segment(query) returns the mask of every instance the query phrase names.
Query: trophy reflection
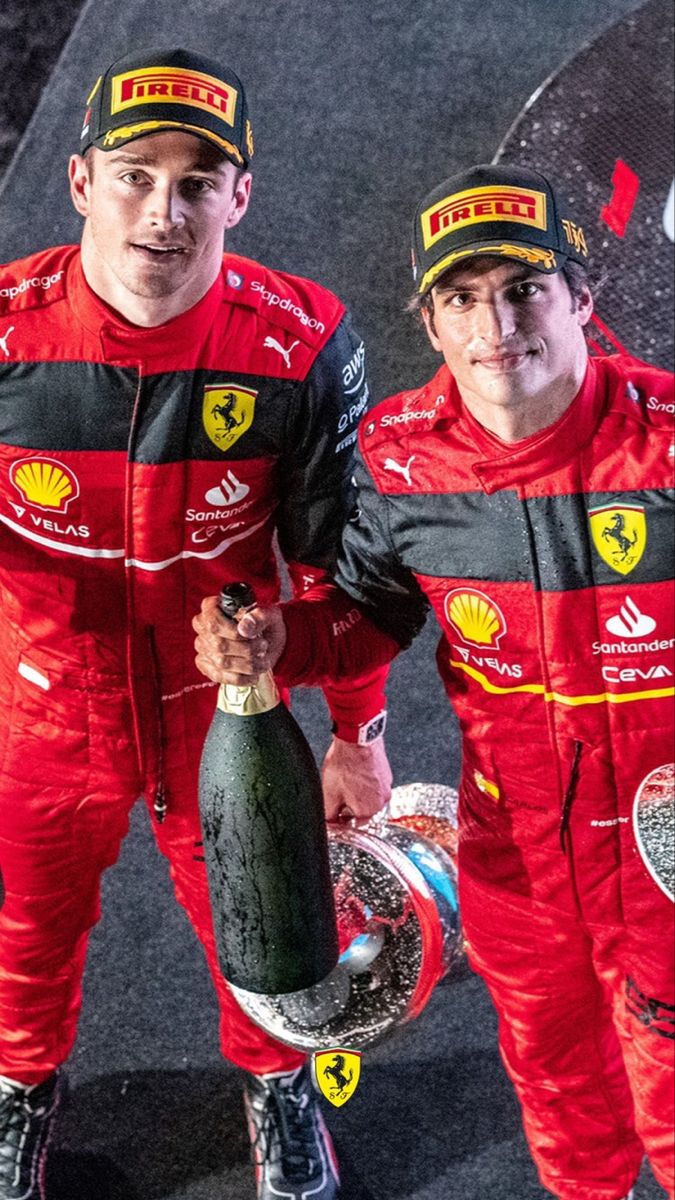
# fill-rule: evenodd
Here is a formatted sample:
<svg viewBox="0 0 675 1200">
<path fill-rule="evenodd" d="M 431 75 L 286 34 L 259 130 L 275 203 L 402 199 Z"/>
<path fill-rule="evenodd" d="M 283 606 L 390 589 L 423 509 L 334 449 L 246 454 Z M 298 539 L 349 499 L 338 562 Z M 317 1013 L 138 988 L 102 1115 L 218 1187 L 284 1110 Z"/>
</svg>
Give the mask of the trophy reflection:
<svg viewBox="0 0 675 1200">
<path fill-rule="evenodd" d="M 326 978 L 304 991 L 265 996 L 234 987 L 237 1000 L 252 1019 L 275 1038 L 299 1050 L 312 1051 L 325 1046 L 348 1046 L 356 1050 L 375 1044 L 395 1028 L 419 1016 L 439 981 L 460 968 L 464 954 L 457 891 L 457 791 L 444 785 L 415 783 L 394 789 L 389 805 L 365 827 L 329 826 L 329 859 L 337 919 L 340 955 L 336 966 Z"/>
</svg>

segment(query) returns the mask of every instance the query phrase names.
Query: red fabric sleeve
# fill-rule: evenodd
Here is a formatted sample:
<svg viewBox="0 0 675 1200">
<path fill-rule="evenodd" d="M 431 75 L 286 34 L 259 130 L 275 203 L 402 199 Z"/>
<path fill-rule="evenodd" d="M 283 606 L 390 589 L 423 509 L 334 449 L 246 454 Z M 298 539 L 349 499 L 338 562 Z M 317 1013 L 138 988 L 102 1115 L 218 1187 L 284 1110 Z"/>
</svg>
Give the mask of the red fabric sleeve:
<svg viewBox="0 0 675 1200">
<path fill-rule="evenodd" d="M 344 671 L 336 658 L 331 658 L 331 669 L 296 682 L 321 683 L 336 735 L 346 741 L 358 742 L 359 728 L 386 709 L 385 688 L 389 662 L 399 650 L 399 646 L 367 621 L 367 626 L 374 630 L 376 638 L 384 638 L 388 646 L 376 653 L 371 667 L 370 653 L 364 654 L 362 667 L 355 664 L 363 651 L 353 649 L 345 662 Z M 323 632 L 321 642 L 329 649 L 333 641 L 342 637 L 356 617 L 363 610 L 349 596 L 329 581 L 321 570 L 292 562 L 288 567 L 294 593 L 300 599 L 283 606 L 285 619 L 294 624 L 292 612 L 297 604 L 322 602 L 312 610 L 312 621 L 319 618 Z M 285 653 L 274 672 L 282 686 L 292 686 L 282 673 L 286 658 L 291 662 L 290 631 Z M 306 643 L 309 633 L 302 616 L 298 637 Z M 321 660 L 306 662 L 312 673 Z"/>
<path fill-rule="evenodd" d="M 288 634 L 285 650 L 274 671 L 281 686 L 320 684 L 329 692 L 335 704 L 335 720 L 345 725 L 357 726 L 378 713 L 383 708 L 383 686 L 386 675 L 386 666 L 400 650 L 399 644 L 368 619 L 365 609 L 335 584 L 327 582 L 312 587 L 300 599 L 281 605 Z"/>
</svg>

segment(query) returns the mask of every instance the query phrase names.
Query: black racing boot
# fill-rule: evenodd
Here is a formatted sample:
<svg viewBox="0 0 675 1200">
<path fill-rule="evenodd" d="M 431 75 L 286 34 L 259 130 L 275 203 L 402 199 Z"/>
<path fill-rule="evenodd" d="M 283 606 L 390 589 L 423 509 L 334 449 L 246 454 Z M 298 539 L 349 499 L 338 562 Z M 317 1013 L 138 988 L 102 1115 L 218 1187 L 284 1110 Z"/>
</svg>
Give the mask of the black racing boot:
<svg viewBox="0 0 675 1200">
<path fill-rule="evenodd" d="M 254 1157 L 258 1200 L 334 1200 L 339 1197 L 339 1174 L 332 1140 L 324 1122 L 307 1068 L 302 1066 L 287 1074 L 262 1076 L 248 1075 L 245 1088 L 244 1099 Z"/>
<path fill-rule="evenodd" d="M 63 1088 L 63 1076 L 56 1072 L 41 1084 L 25 1086 L 0 1077 L 0 1200 L 46 1200 L 45 1181 L 45 1165 L 54 1119 L 60 1105 Z"/>
</svg>

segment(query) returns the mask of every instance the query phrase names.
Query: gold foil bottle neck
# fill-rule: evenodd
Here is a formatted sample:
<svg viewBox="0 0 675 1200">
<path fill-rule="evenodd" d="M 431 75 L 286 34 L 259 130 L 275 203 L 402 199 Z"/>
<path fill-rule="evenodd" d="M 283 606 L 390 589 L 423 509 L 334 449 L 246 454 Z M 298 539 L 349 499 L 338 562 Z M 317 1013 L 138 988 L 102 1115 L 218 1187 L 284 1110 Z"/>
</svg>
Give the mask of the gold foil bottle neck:
<svg viewBox="0 0 675 1200">
<path fill-rule="evenodd" d="M 260 676 L 255 685 L 242 686 L 227 684 L 221 684 L 218 697 L 218 707 L 225 712 L 241 716 L 248 716 L 255 715 L 269 711 L 281 703 L 277 687 L 271 673 L 267 672 Z"/>
</svg>

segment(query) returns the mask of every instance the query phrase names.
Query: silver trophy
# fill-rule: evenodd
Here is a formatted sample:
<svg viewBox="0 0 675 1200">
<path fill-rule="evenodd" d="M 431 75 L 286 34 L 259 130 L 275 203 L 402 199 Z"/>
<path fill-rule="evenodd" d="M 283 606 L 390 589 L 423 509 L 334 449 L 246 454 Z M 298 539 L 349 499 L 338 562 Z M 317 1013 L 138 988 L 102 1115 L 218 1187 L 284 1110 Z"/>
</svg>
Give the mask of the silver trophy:
<svg viewBox="0 0 675 1200">
<path fill-rule="evenodd" d="M 643 779 L 635 795 L 633 810 L 633 827 L 637 845 L 643 861 L 653 880 L 671 901 L 675 900 L 675 765 L 671 763 L 655 768 Z"/>
<path fill-rule="evenodd" d="M 416 783 L 394 789 L 389 806 L 365 827 L 329 826 L 329 854 L 341 953 L 336 967 L 327 978 L 307 990 L 281 995 L 260 995 L 233 987 L 237 1000 L 251 1019 L 278 1040 L 306 1053 L 327 1046 L 348 1046 L 355 1051 L 378 1042 L 396 1027 L 418 1017 L 439 981 L 458 968 L 463 958 L 463 942 L 458 905 L 455 857 L 457 834 L 457 791 L 446 786 Z"/>
</svg>

